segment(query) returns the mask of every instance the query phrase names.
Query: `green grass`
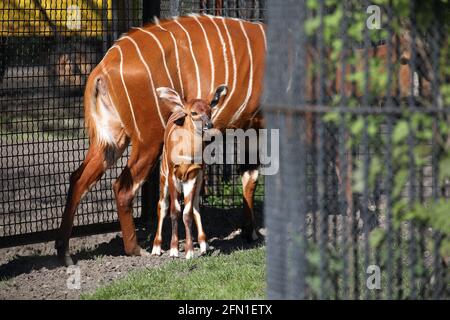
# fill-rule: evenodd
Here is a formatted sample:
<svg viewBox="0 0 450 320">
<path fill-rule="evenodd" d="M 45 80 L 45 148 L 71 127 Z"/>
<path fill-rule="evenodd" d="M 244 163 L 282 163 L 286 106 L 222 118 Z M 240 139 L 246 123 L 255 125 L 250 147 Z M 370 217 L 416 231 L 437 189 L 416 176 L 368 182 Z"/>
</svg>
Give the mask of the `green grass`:
<svg viewBox="0 0 450 320">
<path fill-rule="evenodd" d="M 82 299 L 261 299 L 265 298 L 265 248 L 257 248 L 243 251 L 237 251 L 227 255 L 223 255 L 197 258 L 189 261 L 179 260 L 164 265 L 158 268 L 149 268 L 142 271 L 133 272 L 124 278 L 104 287 L 99 288 L 93 294 L 82 295 Z"/>
</svg>

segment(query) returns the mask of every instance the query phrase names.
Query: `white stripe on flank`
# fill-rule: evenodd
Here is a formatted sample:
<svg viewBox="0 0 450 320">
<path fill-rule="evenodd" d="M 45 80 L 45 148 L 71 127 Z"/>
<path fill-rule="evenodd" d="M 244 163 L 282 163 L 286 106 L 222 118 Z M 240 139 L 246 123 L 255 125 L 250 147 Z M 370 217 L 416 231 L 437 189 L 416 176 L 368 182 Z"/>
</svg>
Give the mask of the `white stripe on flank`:
<svg viewBox="0 0 450 320">
<path fill-rule="evenodd" d="M 263 36 L 265 48 L 267 51 L 267 43 L 265 31 L 262 23 L 257 23 L 258 27 L 259 26 Z"/>
<path fill-rule="evenodd" d="M 103 61 L 111 50 L 115 47 L 113 46 L 109 48 L 106 52 L 104 56 L 101 60 L 99 64 L 102 63 L 103 63 Z"/>
<path fill-rule="evenodd" d="M 160 25 L 157 26 L 160 28 L 160 29 L 169 33 L 172 39 L 174 46 L 175 50 L 175 54 L 177 69 L 181 91 L 181 95 L 184 99 L 184 90 L 182 80 L 180 64 L 179 57 L 179 53 L 176 39 L 173 33 L 170 31 L 164 28 Z"/>
<path fill-rule="evenodd" d="M 199 69 L 194 53 L 191 38 L 188 32 L 187 31 L 181 24 L 178 20 L 174 20 L 175 23 L 180 26 L 180 27 L 185 33 L 187 37 L 191 53 L 194 63 L 196 72 L 197 88 L 197 98 L 200 99 L 201 97 L 201 85 L 200 78 Z"/>
<path fill-rule="evenodd" d="M 157 97 L 152 76 L 150 69 L 148 65 L 144 59 L 139 48 L 137 44 L 132 38 L 128 36 L 124 36 L 124 38 L 129 40 L 134 45 L 139 57 L 145 68 L 149 76 L 150 84 L 153 95 L 161 122 L 161 123 L 164 129 L 166 127 L 163 116 L 162 116 L 160 108 L 159 103 L 158 97 Z"/>
<path fill-rule="evenodd" d="M 253 83 L 253 59 L 251 46 L 249 38 L 246 32 L 242 21 L 239 21 L 240 26 L 246 40 L 249 57 L 250 67 L 249 83 L 248 85 L 247 94 L 243 104 L 241 106 L 233 116 L 229 123 L 230 124 L 240 117 L 240 116 L 245 109 L 247 105 L 252 93 Z"/>
<path fill-rule="evenodd" d="M 227 48 L 222 34 L 218 26 L 213 18 L 209 15 L 206 16 L 211 20 L 215 27 L 218 33 L 222 46 L 224 59 L 225 69 L 225 84 L 228 85 L 229 75 L 228 57 L 227 55 L 226 48 Z"/>
<path fill-rule="evenodd" d="M 121 79 L 127 98 L 132 116 L 136 131 L 137 131 L 138 135 L 138 139 L 142 141 L 141 136 L 139 129 L 137 125 L 131 100 L 125 83 L 123 75 L 123 57 L 122 50 L 119 45 L 115 45 L 111 47 L 119 50 L 120 58 L 120 75 Z"/>
<path fill-rule="evenodd" d="M 232 88 L 230 92 L 227 96 L 224 102 L 222 107 L 212 116 L 212 120 L 214 124 L 214 121 L 225 108 L 231 98 L 232 97 L 236 87 L 237 77 L 237 70 L 235 54 L 234 48 L 230 34 L 228 29 L 226 25 L 224 17 L 221 17 L 224 28 L 225 28 L 229 44 L 230 44 L 230 50 L 232 58 L 233 72 L 233 79 Z"/>
<path fill-rule="evenodd" d="M 198 23 L 201 28 L 202 29 L 205 40 L 206 43 L 209 56 L 210 63 L 211 69 L 211 78 L 210 91 L 210 95 L 213 93 L 215 80 L 215 73 L 214 62 L 211 48 L 209 40 L 207 36 L 207 34 L 202 24 L 199 20 L 197 15 L 193 15 L 194 20 Z"/>
<path fill-rule="evenodd" d="M 174 85 L 168 68 L 167 64 L 164 50 L 158 38 L 152 33 L 144 29 L 138 27 L 137 29 L 149 35 L 154 39 L 158 46 L 162 55 L 164 67 L 165 69 L 171 85 L 171 88 L 174 88 Z"/>
</svg>

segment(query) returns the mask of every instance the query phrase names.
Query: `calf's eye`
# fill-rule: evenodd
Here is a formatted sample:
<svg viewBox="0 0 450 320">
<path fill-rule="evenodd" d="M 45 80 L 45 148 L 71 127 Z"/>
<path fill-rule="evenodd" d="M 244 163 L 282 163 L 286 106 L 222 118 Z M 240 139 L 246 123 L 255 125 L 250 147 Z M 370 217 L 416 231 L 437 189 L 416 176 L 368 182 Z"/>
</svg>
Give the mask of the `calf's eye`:
<svg viewBox="0 0 450 320">
<path fill-rule="evenodd" d="M 199 114 L 196 112 L 191 112 L 191 115 L 195 116 Z"/>
</svg>

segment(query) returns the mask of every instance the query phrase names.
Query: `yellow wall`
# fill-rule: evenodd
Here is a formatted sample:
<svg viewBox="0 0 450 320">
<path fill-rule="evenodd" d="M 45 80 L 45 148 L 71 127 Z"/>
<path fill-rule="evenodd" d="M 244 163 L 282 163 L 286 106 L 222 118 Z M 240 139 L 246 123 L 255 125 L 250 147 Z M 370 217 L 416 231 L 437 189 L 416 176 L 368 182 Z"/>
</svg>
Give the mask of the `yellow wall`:
<svg viewBox="0 0 450 320">
<path fill-rule="evenodd" d="M 55 25 L 60 35 L 64 36 L 79 35 L 90 37 L 101 36 L 102 30 L 102 0 L 39 0 L 47 15 Z M 34 0 L 0 0 L 0 36 L 28 36 L 32 35 L 47 36 L 53 35 L 50 24 L 36 6 Z M 70 6 L 77 6 L 79 14 L 81 15 L 80 23 L 72 22 L 67 23 L 68 19 L 67 11 Z M 112 12 L 110 11 L 112 0 L 108 0 L 108 20 L 111 20 Z M 77 10 L 72 10 L 74 18 L 77 14 Z"/>
</svg>

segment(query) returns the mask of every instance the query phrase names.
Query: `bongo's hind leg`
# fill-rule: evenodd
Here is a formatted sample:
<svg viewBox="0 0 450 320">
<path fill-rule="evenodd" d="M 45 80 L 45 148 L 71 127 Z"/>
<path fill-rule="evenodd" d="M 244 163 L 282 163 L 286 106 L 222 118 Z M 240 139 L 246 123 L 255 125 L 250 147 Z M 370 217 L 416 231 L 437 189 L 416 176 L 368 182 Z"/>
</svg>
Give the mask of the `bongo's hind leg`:
<svg viewBox="0 0 450 320">
<path fill-rule="evenodd" d="M 249 167 L 244 169 L 241 176 L 242 180 L 243 192 L 243 206 L 244 216 L 243 235 L 245 239 L 249 241 L 253 241 L 258 240 L 259 234 L 256 230 L 255 222 L 254 205 L 254 196 L 257 185 L 257 183 L 259 172 L 257 167 Z"/>
<path fill-rule="evenodd" d="M 76 210 L 83 196 L 102 176 L 108 167 L 115 163 L 128 144 L 128 138 L 125 137 L 119 141 L 120 145 L 117 147 L 107 145 L 101 146 L 95 143 L 90 146 L 85 159 L 79 168 L 70 175 L 70 184 L 65 207 L 61 223 L 55 245 L 58 257 L 63 261 L 65 265 L 72 265 L 73 262 L 70 256 L 69 247 L 69 241 L 72 231 Z"/>
<path fill-rule="evenodd" d="M 150 148 L 136 140 L 132 142 L 132 147 L 131 154 L 126 166 L 123 170 L 119 177 L 114 183 L 113 188 L 115 193 L 118 213 L 122 233 L 125 252 L 127 255 L 138 256 L 145 256 L 150 255 L 147 251 L 143 249 L 138 245 L 134 221 L 132 213 L 132 203 L 135 197 L 136 192 L 148 176 L 150 172 L 158 161 L 161 149 L 160 145 Z"/>
</svg>

